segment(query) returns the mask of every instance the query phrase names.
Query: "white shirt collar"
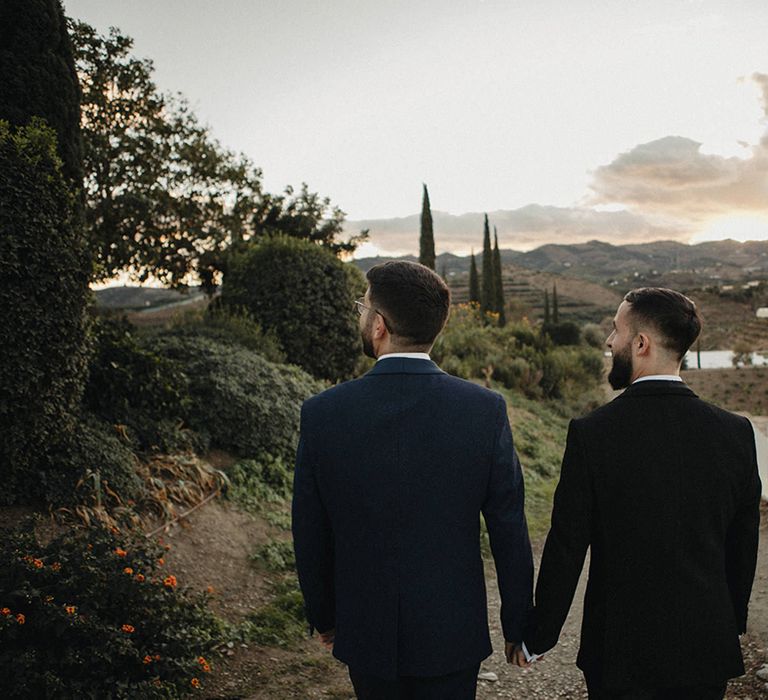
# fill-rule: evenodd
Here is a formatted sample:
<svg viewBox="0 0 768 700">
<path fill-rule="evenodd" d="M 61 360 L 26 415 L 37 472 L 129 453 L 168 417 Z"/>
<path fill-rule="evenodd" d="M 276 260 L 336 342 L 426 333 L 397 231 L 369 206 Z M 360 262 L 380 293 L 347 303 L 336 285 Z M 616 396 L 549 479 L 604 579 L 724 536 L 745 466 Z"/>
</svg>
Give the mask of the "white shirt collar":
<svg viewBox="0 0 768 700">
<path fill-rule="evenodd" d="M 633 383 L 633 384 L 645 381 L 672 381 L 683 382 L 682 378 L 678 375 L 650 375 L 637 378 Z"/>
<path fill-rule="evenodd" d="M 412 353 L 390 353 L 382 355 L 377 358 L 377 362 L 384 359 L 393 358 L 404 358 L 426 360 L 428 361 L 431 360 L 429 353 L 417 352 Z"/>
</svg>

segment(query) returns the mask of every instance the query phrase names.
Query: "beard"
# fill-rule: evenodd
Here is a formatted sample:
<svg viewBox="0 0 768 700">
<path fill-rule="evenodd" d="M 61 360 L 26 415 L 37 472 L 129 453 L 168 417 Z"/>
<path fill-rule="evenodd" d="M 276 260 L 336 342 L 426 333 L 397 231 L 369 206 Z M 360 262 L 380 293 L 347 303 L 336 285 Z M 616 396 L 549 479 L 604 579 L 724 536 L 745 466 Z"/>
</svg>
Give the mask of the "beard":
<svg viewBox="0 0 768 700">
<path fill-rule="evenodd" d="M 622 350 L 613 354 L 613 361 L 611 369 L 608 376 L 609 383 L 614 390 L 623 389 L 629 386 L 631 380 L 633 367 L 632 362 L 631 348 L 628 346 Z"/>
<path fill-rule="evenodd" d="M 374 349 L 372 340 L 373 316 L 371 313 L 370 319 L 361 330 L 361 337 L 364 354 L 369 358 L 376 359 L 376 355 Z"/>
</svg>

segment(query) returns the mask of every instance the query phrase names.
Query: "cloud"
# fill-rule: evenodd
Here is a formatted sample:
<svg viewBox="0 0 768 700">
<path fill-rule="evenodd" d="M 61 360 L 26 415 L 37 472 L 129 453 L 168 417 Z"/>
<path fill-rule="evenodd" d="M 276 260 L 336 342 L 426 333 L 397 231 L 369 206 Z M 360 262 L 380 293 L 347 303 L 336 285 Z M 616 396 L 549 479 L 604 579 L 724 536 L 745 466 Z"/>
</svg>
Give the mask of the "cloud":
<svg viewBox="0 0 768 700">
<path fill-rule="evenodd" d="M 501 210 L 488 213 L 491 226 L 497 227 L 500 247 L 518 250 L 529 250 L 547 243 L 576 243 L 596 239 L 616 243 L 633 243 L 662 239 L 686 240 L 692 231 L 677 225 L 669 226 L 662 222 L 656 223 L 642 216 L 626 211 L 600 211 L 585 207 L 560 207 L 532 204 L 515 210 Z M 346 222 L 346 232 L 353 232 L 367 227 L 370 231 L 371 243 L 383 252 L 391 254 L 417 253 L 420 227 L 420 215 L 401 218 Z M 483 213 L 469 213 L 456 216 L 438 211 L 432 211 L 437 252 L 468 252 L 473 248 L 477 251 L 482 248 L 483 226 Z"/>
<path fill-rule="evenodd" d="M 768 214 L 768 132 L 757 144 L 750 146 L 748 158 L 727 157 L 701 152 L 702 143 L 680 136 L 669 136 L 637 146 L 628 152 L 620 154 L 610 164 L 600 167 L 594 172 L 591 187 L 593 194 L 586 199 L 586 205 L 618 203 L 644 215 L 668 217 L 693 225 L 700 224 L 717 216 L 729 214 Z M 754 73 L 750 78 L 761 88 L 764 114 L 768 117 L 768 74 Z"/>
</svg>

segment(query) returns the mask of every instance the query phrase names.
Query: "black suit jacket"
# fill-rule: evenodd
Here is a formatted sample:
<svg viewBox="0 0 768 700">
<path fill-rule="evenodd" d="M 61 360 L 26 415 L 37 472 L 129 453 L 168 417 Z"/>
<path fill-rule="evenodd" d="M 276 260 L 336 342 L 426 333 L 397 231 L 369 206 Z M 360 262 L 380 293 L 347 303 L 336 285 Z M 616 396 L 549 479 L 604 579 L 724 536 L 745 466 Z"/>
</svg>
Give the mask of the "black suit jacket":
<svg viewBox="0 0 768 700">
<path fill-rule="evenodd" d="M 612 402 L 571 423 L 548 536 L 536 588 L 535 622 L 525 635 L 528 649 L 540 653 L 554 646 L 569 610 L 588 546 L 591 550 L 578 666 L 606 688 L 644 687 L 648 688 L 717 683 L 744 673 L 738 636 L 746 629 L 747 609 L 756 563 L 759 523 L 760 486 L 752 427 L 749 421 L 704 402 L 682 383 L 650 380 L 632 385 Z"/>
<path fill-rule="evenodd" d="M 502 597 L 502 623 L 506 639 L 519 642 L 532 601 L 532 558 L 525 519 L 523 481 L 502 396 L 446 374 L 430 361 L 402 358 L 381 359 L 366 376 L 332 388 L 304 402 L 294 482 L 293 530 L 298 574 L 310 626 L 322 632 L 336 628 L 334 655 L 360 672 L 391 679 L 399 675 L 437 676 L 466 668 L 490 655 L 484 572 L 480 549 L 480 513 L 485 514 Z"/>
</svg>

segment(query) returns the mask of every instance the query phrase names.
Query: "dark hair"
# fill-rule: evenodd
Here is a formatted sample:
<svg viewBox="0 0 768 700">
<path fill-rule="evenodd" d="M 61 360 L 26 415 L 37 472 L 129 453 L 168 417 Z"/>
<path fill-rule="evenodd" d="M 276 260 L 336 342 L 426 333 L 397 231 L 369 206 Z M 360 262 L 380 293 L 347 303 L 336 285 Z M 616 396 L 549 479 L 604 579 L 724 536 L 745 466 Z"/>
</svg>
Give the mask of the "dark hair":
<svg viewBox="0 0 768 700">
<path fill-rule="evenodd" d="M 677 354 L 678 360 L 682 358 L 699 335 L 702 325 L 701 317 L 693 301 L 679 292 L 667 288 L 647 287 L 633 290 L 626 294 L 624 300 L 629 303 L 630 322 L 634 325 L 638 322 L 650 324 L 661 334 L 663 346 Z"/>
<path fill-rule="evenodd" d="M 450 291 L 442 278 L 429 268 L 418 263 L 405 261 L 389 261 L 372 267 L 366 274 L 369 285 L 369 295 L 372 306 L 384 316 L 391 334 L 410 345 L 431 345 L 442 329 L 448 316 L 450 304 Z"/>
</svg>

